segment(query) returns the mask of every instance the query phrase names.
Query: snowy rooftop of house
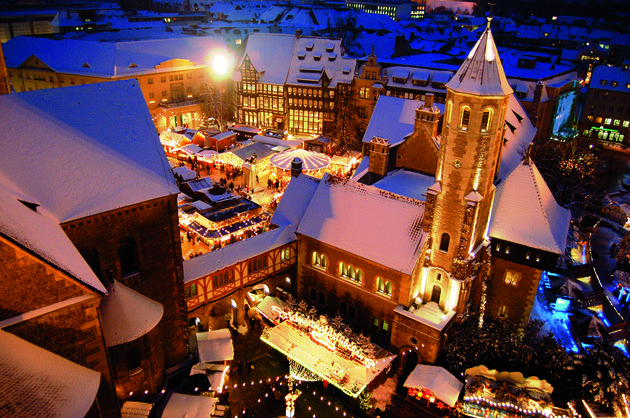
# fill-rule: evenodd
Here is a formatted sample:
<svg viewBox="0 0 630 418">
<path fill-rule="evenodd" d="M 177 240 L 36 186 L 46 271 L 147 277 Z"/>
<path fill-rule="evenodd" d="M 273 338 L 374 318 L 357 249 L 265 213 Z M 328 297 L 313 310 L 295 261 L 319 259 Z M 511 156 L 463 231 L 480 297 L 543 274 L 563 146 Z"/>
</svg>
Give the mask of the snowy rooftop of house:
<svg viewBox="0 0 630 418">
<path fill-rule="evenodd" d="M 328 87 L 333 89 L 339 82 L 350 84 L 353 79 L 357 65 L 356 59 L 346 58 L 342 57 L 341 43 L 340 39 L 312 37 L 300 37 L 295 40 L 294 53 L 292 54 L 291 63 L 285 84 L 292 85 L 317 86 L 321 86 L 321 80 L 324 74 L 330 79 Z"/>
<path fill-rule="evenodd" d="M 0 181 L 9 189 L 27 196 L 49 213 L 60 223 L 82 218 L 146 201 L 178 193 L 177 186 L 137 81 L 136 79 L 53 89 L 47 89 L 0 96 L 0 124 L 3 128 L 0 134 Z"/>
<path fill-rule="evenodd" d="M 391 147 L 401 144 L 406 137 L 414 132 L 415 109 L 423 105 L 423 101 L 406 99 L 382 95 L 379 97 L 363 137 L 363 142 L 370 142 L 374 136 L 389 139 Z"/>
<path fill-rule="evenodd" d="M 108 287 L 109 294 L 103 298 L 100 308 L 102 317 L 103 333 L 107 347 L 111 347 L 132 341 L 140 337 L 156 327 L 163 315 L 163 305 L 141 294 L 117 281 L 116 281 Z"/>
<path fill-rule="evenodd" d="M 57 221 L 51 217 L 46 215 L 44 210 L 40 208 L 34 211 L 21 202 L 31 202 L 35 200 L 26 196 L 13 193 L 6 189 L 0 183 L 0 234 L 37 255 L 47 262 L 85 284 L 90 288 L 101 293 L 106 293 L 107 291 L 67 236 Z"/>
<path fill-rule="evenodd" d="M 297 177 L 292 177 L 275 211 L 271 220 L 272 224 L 280 226 L 292 226 L 296 230 L 319 184 L 320 180 L 302 173 Z"/>
<path fill-rule="evenodd" d="M 56 72 L 113 78 L 165 71 L 173 71 L 174 67 L 166 65 L 161 71 L 160 64 L 176 59 L 185 60 L 190 62 L 177 62 L 177 67 L 207 67 L 210 51 L 226 48 L 222 39 L 214 37 L 183 37 L 114 42 L 102 42 L 80 39 L 69 39 L 59 40 L 37 37 L 19 36 L 2 45 L 7 67 L 14 68 L 24 65 L 33 56 Z"/>
<path fill-rule="evenodd" d="M 250 33 L 247 38 L 246 48 L 243 57 L 249 57 L 252 64 L 260 76 L 258 82 L 262 84 L 271 84 L 284 85 L 288 74 L 292 59 L 295 40 L 295 35 L 260 33 Z M 240 71 L 235 71 L 235 77 L 240 81 Z"/>
<path fill-rule="evenodd" d="M 247 239 L 213 251 L 198 257 L 183 261 L 184 273 L 184 283 L 188 283 L 197 279 L 208 275 L 227 267 L 247 260 L 272 249 L 277 248 L 286 244 L 298 240 L 290 226 L 284 226 L 270 231 L 259 234 Z"/>
<path fill-rule="evenodd" d="M 601 65 L 596 67 L 593 71 L 590 84 L 591 88 L 615 91 L 629 93 L 630 91 L 630 70 L 626 70 L 616 67 L 610 67 L 605 65 Z"/>
<path fill-rule="evenodd" d="M 393 193 L 412 198 L 417 200 L 426 201 L 426 195 L 427 191 L 435 182 L 435 176 L 408 171 L 409 170 L 399 169 L 388 173 L 384 178 L 374 183 L 373 186 Z"/>
<path fill-rule="evenodd" d="M 95 401 L 100 382 L 100 373 L 76 364 L 0 329 L 0 385 L 3 389 L 0 393 L 0 404 L 4 413 L 13 416 L 81 417 L 86 415 Z"/>
<path fill-rule="evenodd" d="M 567 236 L 571 219 L 570 211 L 558 205 L 537 168 L 533 162 L 521 164 L 499 185 L 496 192 L 488 234 L 491 237 L 558 254 L 562 254 L 566 247 Z"/>
<path fill-rule="evenodd" d="M 447 83 L 447 87 L 458 92 L 476 94 L 486 96 L 504 96 L 513 92 L 507 81 L 497 49 L 490 30 L 490 21 L 488 21 L 488 26 L 463 63 L 453 78 Z"/>
<path fill-rule="evenodd" d="M 424 214 L 424 202 L 380 190 L 375 187 L 363 185 L 352 180 L 343 179 L 326 174 L 320 183 L 298 227 L 298 233 L 312 238 L 334 247 L 343 249 L 358 256 L 406 274 L 411 274 L 426 236 L 422 231 L 421 225 Z"/>
</svg>

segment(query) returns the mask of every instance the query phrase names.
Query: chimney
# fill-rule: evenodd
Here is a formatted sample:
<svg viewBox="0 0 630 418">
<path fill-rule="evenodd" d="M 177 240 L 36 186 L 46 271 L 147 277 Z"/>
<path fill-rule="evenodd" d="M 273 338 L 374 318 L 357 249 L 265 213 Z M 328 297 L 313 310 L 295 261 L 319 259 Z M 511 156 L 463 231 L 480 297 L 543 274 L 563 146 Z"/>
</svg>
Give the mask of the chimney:
<svg viewBox="0 0 630 418">
<path fill-rule="evenodd" d="M 296 29 L 295 34 L 296 38 L 299 39 L 300 39 L 300 38 L 302 34 L 302 29 Z"/>
<path fill-rule="evenodd" d="M 296 157 L 292 160 L 291 165 L 291 177 L 298 177 L 302 172 L 302 168 L 303 166 L 301 158 Z"/>
<path fill-rule="evenodd" d="M 424 105 L 425 103 L 425 108 L 429 108 L 428 109 L 432 108 L 433 105 L 434 95 L 433 93 L 426 93 L 425 96 Z"/>
</svg>

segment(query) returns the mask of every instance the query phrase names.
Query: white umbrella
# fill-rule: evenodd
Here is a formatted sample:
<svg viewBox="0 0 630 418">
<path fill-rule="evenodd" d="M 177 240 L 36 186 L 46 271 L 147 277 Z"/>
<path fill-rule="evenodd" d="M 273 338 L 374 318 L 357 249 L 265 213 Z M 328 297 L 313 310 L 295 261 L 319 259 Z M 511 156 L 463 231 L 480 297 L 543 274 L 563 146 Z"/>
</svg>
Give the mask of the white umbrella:
<svg viewBox="0 0 630 418">
<path fill-rule="evenodd" d="M 331 159 L 327 155 L 311 151 L 307 151 L 303 149 L 293 149 L 295 150 L 287 151 L 273 155 L 270 159 L 271 162 L 275 167 L 287 170 L 291 170 L 291 163 L 295 158 L 299 158 L 302 162 L 302 167 L 305 171 L 325 168 L 331 163 Z"/>
</svg>

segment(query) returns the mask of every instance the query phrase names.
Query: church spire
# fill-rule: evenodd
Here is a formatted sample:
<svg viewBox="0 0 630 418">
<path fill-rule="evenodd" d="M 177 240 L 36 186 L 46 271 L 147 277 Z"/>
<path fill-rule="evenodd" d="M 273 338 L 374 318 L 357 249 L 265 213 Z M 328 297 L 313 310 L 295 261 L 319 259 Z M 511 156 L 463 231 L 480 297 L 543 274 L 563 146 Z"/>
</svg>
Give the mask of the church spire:
<svg viewBox="0 0 630 418">
<path fill-rule="evenodd" d="M 462 93 L 467 93 L 484 96 L 507 96 L 513 92 L 507 81 L 498 53 L 490 28 L 490 23 L 493 17 L 488 17 L 487 27 L 481 37 L 473 48 L 464 62 L 455 75 L 446 85 L 450 89 Z"/>
</svg>

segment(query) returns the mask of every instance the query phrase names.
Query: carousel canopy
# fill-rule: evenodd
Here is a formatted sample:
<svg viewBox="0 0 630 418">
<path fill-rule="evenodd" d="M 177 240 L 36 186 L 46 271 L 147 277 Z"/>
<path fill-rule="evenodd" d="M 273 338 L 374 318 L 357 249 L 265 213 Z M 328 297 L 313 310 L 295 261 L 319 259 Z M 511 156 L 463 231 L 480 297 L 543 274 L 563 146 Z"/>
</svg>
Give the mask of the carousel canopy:
<svg viewBox="0 0 630 418">
<path fill-rule="evenodd" d="M 302 167 L 304 171 L 322 169 L 328 167 L 331 162 L 331 158 L 323 154 L 302 149 L 295 149 L 290 151 L 286 151 L 272 156 L 270 160 L 275 167 L 290 171 L 292 162 L 295 158 L 299 158 L 302 162 Z"/>
<path fill-rule="evenodd" d="M 457 401 L 463 385 L 460 381 L 444 368 L 435 366 L 418 364 L 404 383 L 404 387 L 415 388 L 425 388 L 429 390 L 449 406 L 453 407 Z"/>
</svg>

